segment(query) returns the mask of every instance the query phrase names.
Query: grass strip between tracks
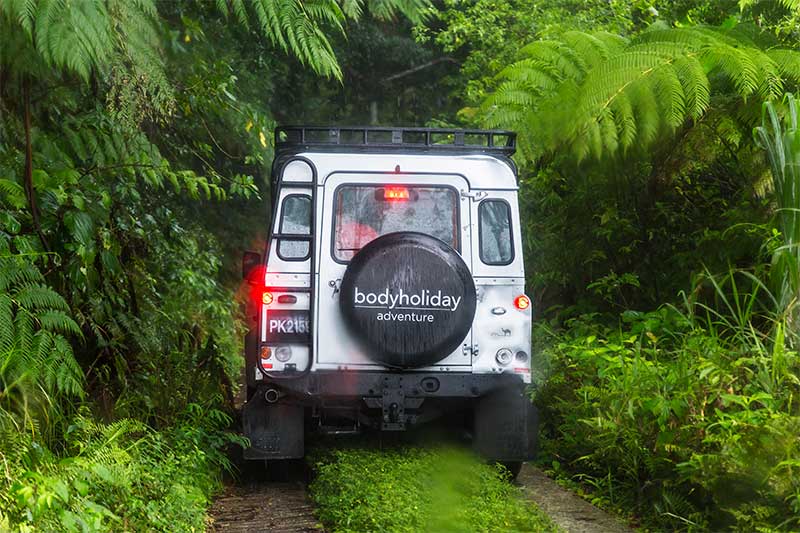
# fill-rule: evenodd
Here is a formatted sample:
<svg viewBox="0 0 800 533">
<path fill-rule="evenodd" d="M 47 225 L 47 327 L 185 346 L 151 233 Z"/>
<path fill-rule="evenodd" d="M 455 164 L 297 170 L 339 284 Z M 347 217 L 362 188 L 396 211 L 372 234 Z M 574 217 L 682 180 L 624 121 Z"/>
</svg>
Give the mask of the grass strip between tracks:
<svg viewBox="0 0 800 533">
<path fill-rule="evenodd" d="M 416 447 L 397 447 L 388 449 L 319 449 L 310 458 L 317 475 L 310 488 L 311 495 L 318 507 L 318 516 L 330 532 L 438 532 L 505 531 L 534 532 L 557 531 L 556 526 L 534 505 L 521 499 L 520 490 L 506 481 L 508 474 L 502 467 L 487 465 L 469 452 L 453 447 L 422 448 Z"/>
</svg>

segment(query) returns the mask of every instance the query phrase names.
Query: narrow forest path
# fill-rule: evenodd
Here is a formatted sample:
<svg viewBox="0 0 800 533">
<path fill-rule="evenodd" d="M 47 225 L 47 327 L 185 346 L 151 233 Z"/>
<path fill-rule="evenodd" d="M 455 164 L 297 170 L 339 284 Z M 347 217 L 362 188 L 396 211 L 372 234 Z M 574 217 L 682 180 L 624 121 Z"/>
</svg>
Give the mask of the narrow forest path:
<svg viewBox="0 0 800 533">
<path fill-rule="evenodd" d="M 313 506 L 308 497 L 304 482 L 279 482 L 254 482 L 238 485 L 229 485 L 224 492 L 215 502 L 210 511 L 210 521 L 207 533 L 294 533 L 321 532 L 323 528 L 313 515 Z"/>
<path fill-rule="evenodd" d="M 229 485 L 210 510 L 210 519 L 207 533 L 320 533 L 324 528 L 313 514 L 314 507 L 308 496 L 304 482 L 299 481 L 289 482 L 251 482 Z M 619 519 L 592 505 L 570 491 L 560 486 L 538 469 L 525 464 L 517 481 L 525 497 L 536 504 L 543 511 L 561 528 L 568 533 L 629 533 L 633 531 Z"/>
<path fill-rule="evenodd" d="M 257 481 L 258 473 L 250 472 L 244 476 L 248 481 L 229 481 L 224 492 L 218 497 L 209 511 L 209 521 L 207 533 L 320 533 L 325 529 L 314 515 L 314 506 L 308 495 L 305 482 L 295 475 L 295 481 L 283 482 Z M 594 506 L 567 489 L 563 488 L 534 466 L 525 464 L 517 480 L 525 498 L 533 502 L 567 533 L 629 533 L 633 531 L 619 519 Z M 235 398 L 236 408 L 240 410 L 245 401 L 243 386 Z"/>
<path fill-rule="evenodd" d="M 561 528 L 570 533 L 629 533 L 634 531 L 617 518 L 587 502 L 571 491 L 562 487 L 536 467 L 525 464 L 518 477 L 517 482 L 521 487 L 526 498 L 533 502 Z"/>
</svg>

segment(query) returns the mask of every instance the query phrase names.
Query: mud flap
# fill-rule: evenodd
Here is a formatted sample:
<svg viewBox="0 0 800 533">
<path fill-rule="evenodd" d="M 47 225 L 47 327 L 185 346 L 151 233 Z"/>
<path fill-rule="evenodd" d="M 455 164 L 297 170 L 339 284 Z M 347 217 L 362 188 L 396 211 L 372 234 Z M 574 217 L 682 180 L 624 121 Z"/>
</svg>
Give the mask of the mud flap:
<svg viewBox="0 0 800 533">
<path fill-rule="evenodd" d="M 243 435 L 250 440 L 251 446 L 244 450 L 244 459 L 288 459 L 304 457 L 304 410 L 303 406 L 280 403 L 268 404 L 261 394 L 257 394 L 244 405 L 242 414 Z"/>
<path fill-rule="evenodd" d="M 535 458 L 538 445 L 538 412 L 526 393 L 526 388 L 522 385 L 496 390 L 478 400 L 474 412 L 473 447 L 476 452 L 489 460 L 502 461 L 525 461 Z"/>
</svg>

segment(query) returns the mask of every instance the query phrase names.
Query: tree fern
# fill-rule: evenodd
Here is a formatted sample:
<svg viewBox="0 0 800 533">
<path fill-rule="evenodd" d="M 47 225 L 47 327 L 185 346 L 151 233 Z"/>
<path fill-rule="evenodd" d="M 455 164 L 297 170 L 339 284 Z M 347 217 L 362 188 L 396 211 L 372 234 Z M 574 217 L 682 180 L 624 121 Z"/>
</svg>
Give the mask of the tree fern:
<svg viewBox="0 0 800 533">
<path fill-rule="evenodd" d="M 401 13 L 415 23 L 422 21 L 431 3 L 427 0 L 241 0 L 217 0 L 216 6 L 226 17 L 233 16 L 240 23 L 248 27 L 252 22 L 270 42 L 296 57 L 318 73 L 328 77 L 341 78 L 342 74 L 326 31 L 343 32 L 346 17 L 356 20 L 362 16 L 366 7 L 377 19 L 388 20 Z"/>
<path fill-rule="evenodd" d="M 161 23 L 153 0 L 83 0 L 76 2 L 64 0 L 8 0 L 0 3 L 0 29 L 4 51 L 4 62 L 8 62 L 7 78 L 27 76 L 43 77 L 54 74 L 51 70 L 77 76 L 87 83 L 92 77 L 108 82 L 110 89 L 107 96 L 111 109 L 127 122 L 138 123 L 144 117 L 155 119 L 170 113 L 173 104 L 172 87 L 165 73 L 161 50 L 162 42 L 158 27 Z"/>
<path fill-rule="evenodd" d="M 759 5 L 760 4 L 765 4 L 768 2 L 772 2 L 777 3 L 787 9 L 791 11 L 795 11 L 800 10 L 800 0 L 739 0 L 739 4 L 740 8 L 744 10 L 744 9 Z"/>
<path fill-rule="evenodd" d="M 533 159 L 562 147 L 569 147 L 577 160 L 624 153 L 634 147 L 647 148 L 663 136 L 671 134 L 688 122 L 700 119 L 707 111 L 715 95 L 732 94 L 744 101 L 781 95 L 787 83 L 793 83 L 800 78 L 800 53 L 759 43 L 759 36 L 746 26 L 728 30 L 710 27 L 666 28 L 657 25 L 630 41 L 606 34 L 565 33 L 561 40 L 536 42 L 522 49 L 523 58 L 500 73 L 500 85 L 482 106 L 488 126 L 518 129 L 521 135 L 520 148 L 523 159 Z"/>
<path fill-rule="evenodd" d="M 80 329 L 67 313 L 68 306 L 60 295 L 44 284 L 38 269 L 26 258 L 6 255 L 0 258 L 0 358 L 0 409 L 5 415 L 4 424 L 12 420 L 21 427 L 32 427 L 31 422 L 37 415 L 36 411 L 49 410 L 53 399 L 61 395 L 80 396 L 83 392 L 83 374 L 64 335 L 80 335 Z"/>
</svg>

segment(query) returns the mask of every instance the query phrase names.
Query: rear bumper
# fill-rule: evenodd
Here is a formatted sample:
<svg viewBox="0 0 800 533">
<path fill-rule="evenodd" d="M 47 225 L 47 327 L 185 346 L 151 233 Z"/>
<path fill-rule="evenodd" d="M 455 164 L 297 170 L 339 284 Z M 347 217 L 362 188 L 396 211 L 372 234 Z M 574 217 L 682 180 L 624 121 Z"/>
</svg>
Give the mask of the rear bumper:
<svg viewBox="0 0 800 533">
<path fill-rule="evenodd" d="M 386 431 L 402 431 L 414 426 L 437 419 L 452 421 L 448 413 L 465 412 L 466 429 L 472 430 L 474 450 L 487 458 L 506 461 L 526 460 L 533 457 L 537 448 L 538 422 L 537 411 L 526 394 L 526 386 L 520 377 L 512 374 L 481 374 L 460 373 L 327 371 L 310 373 L 295 379 L 266 381 L 243 408 L 243 426 L 245 434 L 253 445 L 245 451 L 245 458 L 258 459 L 302 457 L 304 452 L 304 432 L 329 426 L 329 420 L 347 420 L 355 428 L 365 426 Z"/>
<path fill-rule="evenodd" d="M 476 374 L 461 372 L 387 372 L 355 371 L 316 371 L 295 379 L 279 379 L 265 381 L 263 387 L 272 387 L 297 399 L 307 399 L 311 401 L 324 398 L 355 399 L 370 397 L 383 396 L 385 390 L 389 389 L 397 392 L 408 398 L 433 398 L 464 399 L 479 398 L 499 389 L 525 387 L 521 377 L 513 374 Z"/>
</svg>

